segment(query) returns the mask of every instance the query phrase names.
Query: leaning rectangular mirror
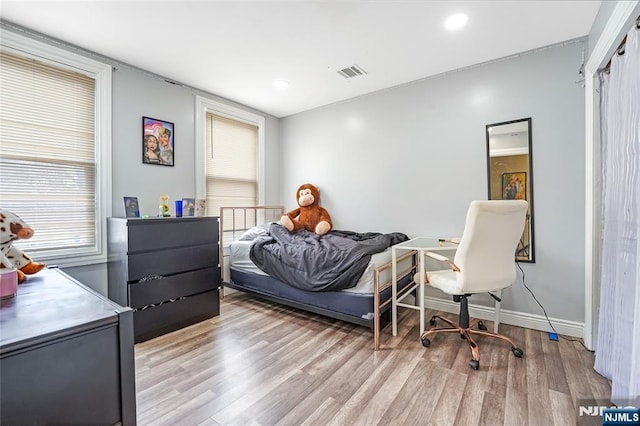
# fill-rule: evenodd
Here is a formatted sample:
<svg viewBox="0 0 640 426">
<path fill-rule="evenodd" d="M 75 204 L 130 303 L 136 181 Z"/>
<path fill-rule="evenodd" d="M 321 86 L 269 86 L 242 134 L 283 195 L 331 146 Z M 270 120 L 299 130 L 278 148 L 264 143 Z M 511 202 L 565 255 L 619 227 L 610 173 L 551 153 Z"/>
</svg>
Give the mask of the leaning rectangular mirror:
<svg viewBox="0 0 640 426">
<path fill-rule="evenodd" d="M 526 262 L 534 262 L 533 201 L 532 149 L 531 118 L 486 125 L 488 181 L 488 195 L 490 200 L 516 199 L 523 199 L 528 201 L 529 207 L 524 230 L 516 252 L 516 260 Z"/>
</svg>

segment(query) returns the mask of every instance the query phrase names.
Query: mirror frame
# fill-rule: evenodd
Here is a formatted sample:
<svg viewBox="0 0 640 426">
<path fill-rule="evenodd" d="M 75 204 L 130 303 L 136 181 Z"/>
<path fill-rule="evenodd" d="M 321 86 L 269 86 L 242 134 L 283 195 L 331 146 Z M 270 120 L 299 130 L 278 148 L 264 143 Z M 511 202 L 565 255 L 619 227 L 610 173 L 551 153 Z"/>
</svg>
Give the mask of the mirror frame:
<svg viewBox="0 0 640 426">
<path fill-rule="evenodd" d="M 535 263 L 535 249 L 534 224 L 533 181 L 533 176 L 532 137 L 532 119 L 530 117 L 520 119 L 490 124 L 486 125 L 486 143 L 488 200 L 492 199 L 491 190 L 492 186 L 491 175 L 490 137 L 490 128 L 523 122 L 527 122 L 528 138 L 528 168 L 527 172 L 529 177 L 528 181 L 529 192 L 524 196 L 529 204 L 529 209 L 527 215 L 530 239 L 529 250 L 529 254 L 528 258 L 516 258 L 517 262 Z"/>
</svg>

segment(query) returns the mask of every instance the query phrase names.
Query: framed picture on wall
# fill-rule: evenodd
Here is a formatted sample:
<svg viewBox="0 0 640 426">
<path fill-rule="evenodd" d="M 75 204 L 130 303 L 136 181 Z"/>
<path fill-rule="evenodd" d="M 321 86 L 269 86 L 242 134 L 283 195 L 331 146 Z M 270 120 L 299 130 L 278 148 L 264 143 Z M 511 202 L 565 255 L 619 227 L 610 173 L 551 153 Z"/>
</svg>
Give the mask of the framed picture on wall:
<svg viewBox="0 0 640 426">
<path fill-rule="evenodd" d="M 167 166 L 174 166 L 175 134 L 174 123 L 148 117 L 142 117 L 142 151 L 143 155 L 142 159 L 143 163 Z"/>
<path fill-rule="evenodd" d="M 502 174 L 502 200 L 526 200 L 526 191 L 527 183 L 526 179 L 527 173 L 525 172 L 511 172 Z"/>
</svg>

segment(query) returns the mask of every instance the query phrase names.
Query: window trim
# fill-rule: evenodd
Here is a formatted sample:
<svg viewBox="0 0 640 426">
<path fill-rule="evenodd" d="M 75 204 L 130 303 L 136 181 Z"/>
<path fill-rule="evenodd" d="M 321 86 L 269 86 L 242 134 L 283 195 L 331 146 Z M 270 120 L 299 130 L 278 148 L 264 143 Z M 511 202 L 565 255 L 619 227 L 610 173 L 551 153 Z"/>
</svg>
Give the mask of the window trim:
<svg viewBox="0 0 640 426">
<path fill-rule="evenodd" d="M 95 139 L 96 149 L 95 153 L 96 169 L 96 209 L 95 213 L 96 223 L 96 246 L 92 249 L 81 252 L 68 251 L 62 256 L 45 251 L 39 252 L 37 260 L 64 267 L 70 267 L 100 263 L 106 263 L 107 257 L 106 218 L 111 215 L 112 191 L 111 175 L 112 167 L 111 153 L 112 103 L 112 66 L 75 53 L 0 27 L 0 49 L 11 53 L 84 74 L 95 80 Z"/>
<path fill-rule="evenodd" d="M 206 197 L 206 114 L 210 113 L 256 126 L 258 128 L 257 167 L 257 201 L 258 205 L 264 204 L 265 172 L 265 117 L 216 101 L 200 96 L 196 96 L 195 103 L 195 110 L 196 114 L 195 121 L 195 134 L 196 138 L 195 151 L 195 168 L 196 198 L 202 199 Z"/>
</svg>

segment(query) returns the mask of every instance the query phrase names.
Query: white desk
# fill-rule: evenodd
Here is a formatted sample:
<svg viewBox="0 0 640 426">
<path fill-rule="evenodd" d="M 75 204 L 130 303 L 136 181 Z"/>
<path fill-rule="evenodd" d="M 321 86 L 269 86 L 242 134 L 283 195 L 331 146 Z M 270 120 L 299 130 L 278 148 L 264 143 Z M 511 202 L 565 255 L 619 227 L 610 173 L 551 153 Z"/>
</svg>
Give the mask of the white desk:
<svg viewBox="0 0 640 426">
<path fill-rule="evenodd" d="M 418 237 L 393 246 L 392 249 L 392 328 L 393 336 L 397 336 L 397 308 L 401 307 L 418 310 L 420 314 L 420 335 L 425 330 L 424 305 L 425 269 L 425 253 L 429 251 L 433 252 L 437 252 L 448 257 L 452 256 L 457 248 L 458 244 L 433 237 Z M 418 254 L 418 271 L 420 279 L 418 283 L 414 283 L 410 286 L 402 291 L 402 293 L 398 298 L 397 279 L 397 259 L 399 251 L 416 251 Z M 419 303 L 418 306 L 401 302 L 404 298 L 413 292 L 417 287 Z"/>
</svg>

